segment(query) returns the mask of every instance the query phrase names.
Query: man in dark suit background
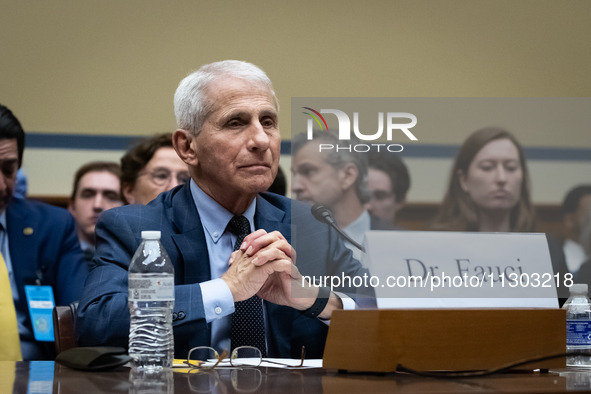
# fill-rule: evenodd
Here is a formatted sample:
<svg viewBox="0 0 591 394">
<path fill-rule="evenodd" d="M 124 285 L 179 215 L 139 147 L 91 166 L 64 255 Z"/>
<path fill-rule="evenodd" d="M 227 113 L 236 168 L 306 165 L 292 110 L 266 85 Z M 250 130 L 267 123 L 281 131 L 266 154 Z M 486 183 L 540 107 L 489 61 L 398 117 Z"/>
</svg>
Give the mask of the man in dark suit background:
<svg viewBox="0 0 591 394">
<path fill-rule="evenodd" d="M 328 326 L 321 319 L 329 319 L 334 309 L 354 308 L 353 300 L 304 282 L 300 273 L 313 277 L 332 275 L 362 276 L 365 272 L 333 230 L 313 219 L 307 206 L 274 194 L 259 194 L 270 186 L 276 174 L 280 155 L 280 134 L 278 126 L 278 106 L 271 82 L 263 71 L 251 64 L 237 61 L 226 61 L 206 65 L 183 80 L 175 92 L 175 111 L 179 128 L 173 135 L 174 146 L 181 159 L 190 166 L 191 182 L 161 194 L 146 206 L 132 205 L 105 211 L 96 226 L 97 249 L 94 262 L 79 308 L 79 344 L 87 346 L 106 345 L 126 346 L 129 328 L 127 269 L 132 256 L 141 241 L 141 230 L 160 230 L 162 243 L 175 265 L 175 306 L 173 318 L 176 357 L 185 357 L 192 347 L 208 345 L 220 350 L 234 348 L 237 344 L 254 345 L 251 337 L 237 339 L 237 325 L 244 324 L 241 315 L 248 315 L 247 320 L 260 322 L 260 326 L 242 326 L 242 330 L 254 336 L 263 330 L 262 353 L 272 357 L 300 357 L 301 346 L 305 344 L 308 357 L 321 358 Z M 251 233 L 240 243 L 246 227 Z"/>
<path fill-rule="evenodd" d="M 74 219 L 64 209 L 21 198 L 13 198 L 13 190 L 16 180 L 16 174 L 22 163 L 25 135 L 19 121 L 8 108 L 0 105 L 0 165 L 2 170 L 0 174 L 0 251 L 4 259 L 9 276 L 16 313 L 22 356 L 24 360 L 35 360 L 52 359 L 54 355 L 54 342 L 39 342 L 35 340 L 25 292 L 25 285 L 52 286 L 56 305 L 66 305 L 78 299 L 82 291 L 88 270 L 76 236 Z M 40 329 L 46 329 L 44 324 Z"/>
<path fill-rule="evenodd" d="M 358 152 L 345 149 L 319 151 L 320 144 L 329 144 L 333 146 L 338 146 L 339 142 L 338 132 L 330 130 L 314 130 L 311 141 L 307 139 L 307 133 L 299 134 L 292 140 L 292 170 L 291 189 L 297 199 L 311 204 L 321 204 L 330 210 L 337 224 L 349 236 L 359 244 L 363 243 L 365 233 L 370 230 L 395 230 L 396 226 L 368 213 L 364 205 L 370 200 L 371 194 L 368 188 L 368 152 Z M 361 259 L 361 251 L 348 242 L 344 244 L 350 248 L 357 259 Z M 347 145 L 353 146 L 359 143 L 358 137 L 352 136 Z"/>
<path fill-rule="evenodd" d="M 100 214 L 104 211 L 123 204 L 120 189 L 121 168 L 117 162 L 94 161 L 85 164 L 78 169 L 74 177 L 73 187 L 70 199 L 68 201 L 68 210 L 76 220 L 77 235 L 87 263 L 91 264 L 95 248 L 95 240 L 94 236 L 96 223 Z"/>
<path fill-rule="evenodd" d="M 368 187 L 371 193 L 371 197 L 364 207 L 372 214 L 388 223 L 395 223 L 396 219 L 396 214 L 405 206 L 407 193 L 410 187 L 410 176 L 406 166 L 396 153 L 385 151 L 372 151 L 368 153 L 368 161 L 369 165 L 368 174 Z"/>
</svg>

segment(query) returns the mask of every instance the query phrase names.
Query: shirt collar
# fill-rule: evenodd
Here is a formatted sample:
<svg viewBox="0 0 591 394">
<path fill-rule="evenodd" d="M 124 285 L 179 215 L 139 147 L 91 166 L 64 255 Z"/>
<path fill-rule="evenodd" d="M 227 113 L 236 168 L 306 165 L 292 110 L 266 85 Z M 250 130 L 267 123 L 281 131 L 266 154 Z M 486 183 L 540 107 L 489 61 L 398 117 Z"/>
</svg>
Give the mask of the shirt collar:
<svg viewBox="0 0 591 394">
<path fill-rule="evenodd" d="M 371 219 L 369 214 L 365 209 L 360 216 L 343 229 L 346 233 L 354 239 L 362 239 L 365 232 L 369 231 L 371 226 Z"/>
<path fill-rule="evenodd" d="M 208 233 L 216 244 L 223 234 L 229 222 L 234 215 L 223 207 L 204 192 L 197 186 L 192 178 L 190 182 L 191 193 L 202 223 L 204 228 Z M 256 197 L 243 215 L 249 220 L 251 231 L 254 231 L 254 217 L 256 209 Z"/>
<path fill-rule="evenodd" d="M 84 251 L 88 250 L 90 251 L 94 251 L 95 249 L 95 245 L 80 239 L 79 241 L 81 249 Z"/>
</svg>

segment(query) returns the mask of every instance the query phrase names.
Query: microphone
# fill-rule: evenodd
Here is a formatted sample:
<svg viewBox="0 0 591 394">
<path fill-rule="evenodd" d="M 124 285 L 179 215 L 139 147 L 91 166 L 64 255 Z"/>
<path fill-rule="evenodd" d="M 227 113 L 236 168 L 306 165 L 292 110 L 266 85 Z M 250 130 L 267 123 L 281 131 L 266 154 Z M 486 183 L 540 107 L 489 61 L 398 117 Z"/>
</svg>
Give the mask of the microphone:
<svg viewBox="0 0 591 394">
<path fill-rule="evenodd" d="M 311 212 L 316 219 L 322 223 L 324 223 L 330 225 L 335 224 L 336 226 L 336 223 L 333 218 L 331 212 L 325 207 L 319 204 L 314 204 L 311 209 Z"/>
<path fill-rule="evenodd" d="M 363 246 L 358 243 L 351 238 L 343 231 L 337 226 L 336 222 L 332 216 L 332 213 L 325 207 L 319 204 L 314 204 L 311 209 L 311 212 L 315 219 L 322 223 L 326 224 L 334 228 L 340 235 L 357 248 L 363 252 L 364 252 Z"/>
</svg>

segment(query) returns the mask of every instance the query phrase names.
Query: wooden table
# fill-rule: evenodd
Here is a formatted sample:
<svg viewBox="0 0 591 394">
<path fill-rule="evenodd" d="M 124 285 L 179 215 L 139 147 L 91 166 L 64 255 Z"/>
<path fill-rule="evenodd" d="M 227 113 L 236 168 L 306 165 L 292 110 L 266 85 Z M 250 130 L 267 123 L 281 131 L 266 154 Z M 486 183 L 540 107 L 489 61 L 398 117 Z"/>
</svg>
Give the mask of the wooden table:
<svg viewBox="0 0 591 394">
<path fill-rule="evenodd" d="M 445 380 L 424 378 L 403 374 L 341 374 L 323 369 L 285 370 L 261 368 L 238 370 L 222 369 L 199 374 L 167 373 L 156 376 L 133 375 L 128 367 L 105 372 L 80 372 L 49 362 L 0 362 L 0 394 L 9 393 L 79 393 L 87 394 L 100 393 L 216 393 L 222 394 L 255 392 L 288 394 L 293 393 L 372 393 L 490 393 L 494 392 L 511 393 L 562 393 L 574 390 L 591 393 L 591 370 L 562 369 L 545 374 L 533 373 L 505 374 L 481 378 Z"/>
</svg>

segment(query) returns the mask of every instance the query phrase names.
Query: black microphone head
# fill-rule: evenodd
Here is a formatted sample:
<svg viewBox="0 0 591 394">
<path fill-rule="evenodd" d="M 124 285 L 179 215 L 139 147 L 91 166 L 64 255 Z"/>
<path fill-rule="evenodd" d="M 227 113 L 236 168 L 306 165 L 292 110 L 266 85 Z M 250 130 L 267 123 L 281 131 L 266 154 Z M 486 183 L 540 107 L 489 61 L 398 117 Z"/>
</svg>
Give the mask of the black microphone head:
<svg viewBox="0 0 591 394">
<path fill-rule="evenodd" d="M 312 206 L 311 211 L 312 215 L 314 216 L 316 220 L 320 221 L 322 223 L 329 224 L 334 223 L 334 220 L 331 213 L 327 208 L 322 205 L 318 204 L 316 204 Z"/>
</svg>

